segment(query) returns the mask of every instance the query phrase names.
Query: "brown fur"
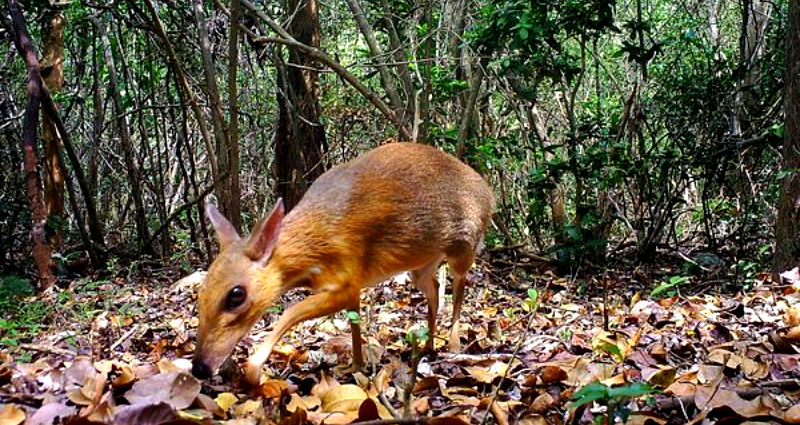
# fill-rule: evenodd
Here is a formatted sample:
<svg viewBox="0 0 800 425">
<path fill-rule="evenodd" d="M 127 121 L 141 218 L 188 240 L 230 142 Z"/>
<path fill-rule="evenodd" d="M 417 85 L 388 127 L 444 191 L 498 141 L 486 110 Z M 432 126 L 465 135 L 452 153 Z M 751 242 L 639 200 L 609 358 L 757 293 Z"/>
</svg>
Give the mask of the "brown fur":
<svg viewBox="0 0 800 425">
<path fill-rule="evenodd" d="M 195 360 L 204 362 L 215 370 L 271 304 L 282 294 L 295 287 L 308 286 L 316 293 L 286 310 L 267 339 L 251 358 L 248 367 L 248 380 L 257 384 L 261 366 L 280 337 L 295 323 L 343 310 L 358 308 L 361 288 L 405 271 L 412 271 L 416 286 L 424 292 L 429 302 L 429 326 L 434 336 L 439 295 L 433 275 L 441 260 L 446 259 L 454 272 L 454 327 L 451 333 L 451 348 L 458 346 L 458 319 L 467 272 L 482 241 L 494 208 L 493 192 L 479 174 L 457 159 L 430 146 L 408 143 L 392 143 L 377 148 L 354 160 L 331 169 L 314 182 L 298 205 L 282 220 L 274 249 L 255 261 L 244 252 L 258 233 L 248 242 L 224 233 L 231 231 L 219 219 L 214 223 L 223 242 L 221 252 L 210 269 L 207 282 L 199 293 L 200 326 Z M 247 305 L 234 312 L 223 312 L 222 303 L 230 289 L 237 285 L 246 286 L 248 294 Z M 355 358 L 360 361 L 360 329 L 353 328 Z"/>
</svg>

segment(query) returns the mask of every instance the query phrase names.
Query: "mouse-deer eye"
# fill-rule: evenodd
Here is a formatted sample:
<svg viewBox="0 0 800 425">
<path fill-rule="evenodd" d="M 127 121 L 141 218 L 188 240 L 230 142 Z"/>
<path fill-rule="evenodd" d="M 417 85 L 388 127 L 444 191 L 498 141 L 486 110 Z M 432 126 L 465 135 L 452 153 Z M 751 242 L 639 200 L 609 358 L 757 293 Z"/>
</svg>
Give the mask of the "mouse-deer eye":
<svg viewBox="0 0 800 425">
<path fill-rule="evenodd" d="M 228 293 L 226 297 L 224 302 L 224 306 L 225 310 L 231 311 L 241 306 L 245 301 L 247 296 L 245 288 L 242 286 L 234 286 Z"/>
</svg>

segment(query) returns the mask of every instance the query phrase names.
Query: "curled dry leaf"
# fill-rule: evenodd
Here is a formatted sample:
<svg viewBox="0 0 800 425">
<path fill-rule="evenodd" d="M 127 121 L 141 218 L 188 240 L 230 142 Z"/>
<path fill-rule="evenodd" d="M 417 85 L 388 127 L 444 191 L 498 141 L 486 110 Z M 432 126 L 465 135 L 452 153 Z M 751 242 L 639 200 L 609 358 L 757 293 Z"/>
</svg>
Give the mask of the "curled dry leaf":
<svg viewBox="0 0 800 425">
<path fill-rule="evenodd" d="M 796 327 L 800 325 L 800 306 L 795 305 L 787 309 L 784 315 L 784 320 L 788 326 Z"/>
<path fill-rule="evenodd" d="M 183 373 L 170 372 L 172 373 L 162 373 L 158 375 L 138 381 L 133 386 L 124 396 L 132 405 L 147 404 L 157 404 L 165 402 L 176 409 L 183 409 L 189 407 L 200 392 L 201 386 L 200 382 L 190 375 Z"/>
<path fill-rule="evenodd" d="M 179 418 L 173 408 L 165 402 L 155 404 L 144 404 L 128 406 L 121 408 L 114 419 L 113 425 L 161 425 L 167 423 L 174 424 Z M 187 421 L 189 424 L 194 422 Z"/>
<path fill-rule="evenodd" d="M 697 381 L 702 384 L 709 384 L 718 382 L 723 377 L 724 367 L 719 365 L 705 364 L 700 364 L 698 370 Z"/>
<path fill-rule="evenodd" d="M 394 369 L 391 365 L 385 365 L 376 375 L 373 379 L 373 383 L 375 390 L 380 393 L 388 390 L 391 379 Z"/>
<path fill-rule="evenodd" d="M 737 414 L 745 418 L 753 418 L 761 416 L 771 416 L 775 413 L 780 414 L 780 409 L 776 401 L 767 395 L 758 396 L 751 400 L 747 400 L 738 395 L 735 391 L 727 389 L 708 386 L 702 386 L 697 388 L 695 396 L 695 403 L 698 408 L 710 411 L 717 408 L 728 407 Z"/>
<path fill-rule="evenodd" d="M 649 384 L 661 387 L 666 387 L 673 383 L 677 373 L 676 369 L 668 366 L 660 366 L 656 368 L 642 368 L 642 376 Z"/>
<path fill-rule="evenodd" d="M 780 274 L 780 278 L 784 281 L 790 284 L 795 285 L 800 284 L 800 267 L 796 267 L 792 269 L 781 273 Z"/>
<path fill-rule="evenodd" d="M 664 425 L 668 421 L 652 414 L 643 413 L 639 412 L 631 415 L 625 423 L 627 425 Z"/>
<path fill-rule="evenodd" d="M 290 397 L 290 402 L 286 406 L 287 411 L 291 412 L 295 412 L 299 410 L 308 411 L 309 407 L 303 398 L 294 392 Z"/>
<path fill-rule="evenodd" d="M 130 366 L 123 363 L 118 362 L 114 362 L 111 371 L 114 377 L 111 382 L 112 386 L 115 388 L 122 388 L 132 384 L 136 377 L 133 370 Z"/>
<path fill-rule="evenodd" d="M 549 365 L 544 367 L 541 371 L 540 376 L 541 383 L 544 385 L 550 385 L 558 383 L 565 381 L 568 377 L 567 372 L 560 367 L 556 366 Z"/>
<path fill-rule="evenodd" d="M 794 326 L 787 331 L 785 338 L 792 341 L 800 341 L 800 326 Z"/>
<path fill-rule="evenodd" d="M 55 422 L 59 419 L 64 419 L 76 413 L 76 408 L 59 403 L 48 403 L 39 408 L 33 415 L 28 418 L 26 425 L 49 425 L 61 422 Z"/>
<path fill-rule="evenodd" d="M 356 385 L 346 384 L 334 388 L 321 395 L 322 410 L 329 412 L 348 412 L 357 411 L 364 400 L 368 398 L 367 393 L 361 388 Z"/>
<path fill-rule="evenodd" d="M 234 407 L 234 414 L 238 417 L 242 417 L 251 415 L 257 412 L 261 409 L 262 403 L 256 400 L 248 400 Z"/>
<path fill-rule="evenodd" d="M 97 373 L 95 368 L 90 359 L 86 357 L 77 357 L 73 362 L 64 372 L 67 384 L 73 384 L 83 386 L 86 382 L 87 378 L 93 378 Z"/>
<path fill-rule="evenodd" d="M 10 368 L 6 366 L 0 366 L 0 387 L 1 387 L 11 382 L 12 372 Z"/>
<path fill-rule="evenodd" d="M 23 423 L 26 418 L 26 414 L 24 410 L 17 406 L 8 404 L 10 405 L 0 406 L 0 425 L 19 425 Z"/>
<path fill-rule="evenodd" d="M 227 412 L 232 406 L 238 402 L 237 396 L 229 392 L 221 393 L 214 399 L 216 403 L 221 410 Z"/>
<path fill-rule="evenodd" d="M 376 402 L 369 398 L 368 398 L 363 401 L 359 407 L 358 411 L 357 422 L 367 421 L 381 419 Z"/>
<path fill-rule="evenodd" d="M 197 397 L 192 406 L 201 410 L 208 412 L 215 417 L 226 417 L 226 411 L 222 410 L 217 401 L 206 395 L 201 393 Z"/>
<path fill-rule="evenodd" d="M 424 423 L 427 425 L 469 425 L 469 422 L 464 419 L 460 417 L 454 417 L 434 417 L 424 418 Z"/>
<path fill-rule="evenodd" d="M 542 393 L 534 399 L 530 406 L 530 410 L 535 413 L 544 413 L 554 405 L 555 401 L 553 397 L 548 393 Z"/>
<path fill-rule="evenodd" d="M 269 379 L 261 384 L 259 392 L 264 397 L 268 399 L 279 400 L 284 391 L 288 389 L 288 385 L 285 380 L 275 379 Z"/>
<path fill-rule="evenodd" d="M 416 398 L 412 403 L 412 409 L 416 415 L 421 416 L 426 415 L 430 408 L 429 402 L 429 398 L 427 397 Z"/>
</svg>

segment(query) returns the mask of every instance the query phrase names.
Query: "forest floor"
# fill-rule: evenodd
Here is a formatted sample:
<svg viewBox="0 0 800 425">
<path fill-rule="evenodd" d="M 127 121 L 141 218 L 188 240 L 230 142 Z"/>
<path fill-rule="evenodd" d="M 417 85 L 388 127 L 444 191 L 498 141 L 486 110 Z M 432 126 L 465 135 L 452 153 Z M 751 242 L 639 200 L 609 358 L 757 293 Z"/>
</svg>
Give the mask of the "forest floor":
<svg viewBox="0 0 800 425">
<path fill-rule="evenodd" d="M 441 329 L 435 340 L 439 355 L 422 357 L 415 365 L 409 335 L 423 335 L 426 305 L 422 297 L 402 275 L 365 291 L 361 318 L 368 365 L 359 373 L 343 369 L 351 360 L 348 316 L 344 313 L 300 324 L 284 337 L 266 365 L 261 387 L 245 391 L 236 367 L 227 367 L 211 381 L 200 383 L 188 374 L 196 326 L 194 289 L 201 275 L 175 269 L 147 269 L 112 279 L 84 278 L 68 281 L 46 301 L 32 295 L 7 304 L 0 323 L 0 425 L 69 423 L 80 424 L 313 423 L 340 424 L 367 420 L 372 425 L 446 422 L 450 424 L 523 424 L 612 423 L 611 417 L 628 424 L 734 423 L 800 423 L 800 350 L 800 278 L 777 284 L 766 275 L 756 276 L 733 292 L 726 277 L 684 277 L 672 265 L 603 272 L 574 280 L 506 261 L 506 266 L 483 264 L 473 270 L 462 322 L 462 353 L 447 353 L 445 336 L 450 323 L 450 298 L 447 294 L 440 316 Z M 252 343 L 262 341 L 282 309 L 277 305 L 238 347 L 233 359 L 243 361 Z M 297 292 L 283 298 L 288 305 L 304 294 Z"/>
</svg>

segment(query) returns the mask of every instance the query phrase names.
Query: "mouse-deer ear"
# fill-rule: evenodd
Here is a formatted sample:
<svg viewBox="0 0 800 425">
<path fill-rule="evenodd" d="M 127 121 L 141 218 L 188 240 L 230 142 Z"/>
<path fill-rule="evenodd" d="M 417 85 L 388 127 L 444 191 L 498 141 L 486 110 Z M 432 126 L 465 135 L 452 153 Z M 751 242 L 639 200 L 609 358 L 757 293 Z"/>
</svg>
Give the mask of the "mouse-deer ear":
<svg viewBox="0 0 800 425">
<path fill-rule="evenodd" d="M 227 246 L 234 242 L 239 240 L 240 238 L 236 230 L 233 226 L 217 209 L 213 204 L 209 203 L 206 206 L 206 214 L 215 230 L 221 247 Z"/>
<path fill-rule="evenodd" d="M 269 215 L 263 220 L 259 224 L 254 230 L 245 250 L 245 253 L 251 260 L 266 263 L 269 259 L 277 243 L 280 232 L 285 210 L 283 202 L 280 197 Z"/>
</svg>

